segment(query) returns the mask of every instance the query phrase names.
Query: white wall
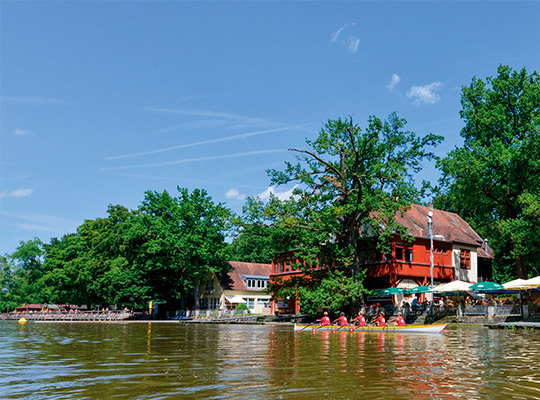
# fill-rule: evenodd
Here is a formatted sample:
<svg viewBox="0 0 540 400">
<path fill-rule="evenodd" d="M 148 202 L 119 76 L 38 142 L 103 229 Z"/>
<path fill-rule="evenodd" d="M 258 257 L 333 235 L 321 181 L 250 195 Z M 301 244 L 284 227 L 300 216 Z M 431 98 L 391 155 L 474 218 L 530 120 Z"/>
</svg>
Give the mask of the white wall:
<svg viewBox="0 0 540 400">
<path fill-rule="evenodd" d="M 454 244 L 452 250 L 453 254 L 452 261 L 455 272 L 455 280 L 459 280 L 476 283 L 478 280 L 478 264 L 477 249 L 472 247 Z M 470 250 L 471 265 L 471 269 L 460 269 L 460 257 L 461 249 Z"/>
</svg>

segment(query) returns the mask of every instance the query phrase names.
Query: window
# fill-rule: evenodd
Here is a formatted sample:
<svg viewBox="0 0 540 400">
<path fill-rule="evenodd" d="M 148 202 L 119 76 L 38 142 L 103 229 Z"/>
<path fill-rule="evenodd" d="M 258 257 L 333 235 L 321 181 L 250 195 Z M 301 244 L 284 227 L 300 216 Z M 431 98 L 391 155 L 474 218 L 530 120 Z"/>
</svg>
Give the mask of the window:
<svg viewBox="0 0 540 400">
<path fill-rule="evenodd" d="M 245 278 L 245 284 L 247 289 L 257 289 L 261 290 L 266 288 L 268 283 L 268 280 L 262 279 L 247 278 L 246 280 Z"/>
<path fill-rule="evenodd" d="M 413 249 L 410 245 L 404 245 L 403 243 L 397 242 L 395 245 L 395 260 L 400 261 L 412 261 Z"/>
<path fill-rule="evenodd" d="M 206 281 L 205 289 L 205 293 L 213 293 L 213 280 L 208 280 L 210 281 Z"/>
<path fill-rule="evenodd" d="M 462 249 L 460 251 L 460 268 L 463 269 L 471 269 L 470 250 Z"/>
<path fill-rule="evenodd" d="M 220 303 L 219 298 L 213 298 L 209 299 L 209 308 L 213 310 L 215 309 L 219 309 Z"/>
<path fill-rule="evenodd" d="M 270 300 L 268 299 L 264 299 L 258 298 L 256 303 L 265 308 L 269 308 L 270 306 Z"/>
<path fill-rule="evenodd" d="M 205 310 L 208 309 L 208 300 L 207 298 L 204 298 L 200 299 L 200 308 L 201 310 Z"/>
<path fill-rule="evenodd" d="M 405 248 L 405 261 L 413 262 L 413 248 L 408 246 L 408 247 Z"/>
<path fill-rule="evenodd" d="M 396 243 L 395 246 L 395 259 L 403 261 L 404 259 L 404 251 L 403 244 L 401 243 Z"/>
<path fill-rule="evenodd" d="M 245 298 L 247 307 L 252 310 L 255 308 L 255 299 L 253 298 Z"/>
</svg>

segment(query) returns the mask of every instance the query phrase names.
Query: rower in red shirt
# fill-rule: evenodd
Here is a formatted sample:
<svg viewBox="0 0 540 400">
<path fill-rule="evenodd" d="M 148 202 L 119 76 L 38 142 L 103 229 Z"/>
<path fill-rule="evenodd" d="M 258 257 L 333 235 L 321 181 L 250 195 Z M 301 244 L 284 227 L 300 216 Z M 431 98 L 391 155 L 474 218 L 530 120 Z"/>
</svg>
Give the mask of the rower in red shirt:
<svg viewBox="0 0 540 400">
<path fill-rule="evenodd" d="M 316 320 L 319 321 L 321 326 L 329 326 L 331 324 L 330 319 L 328 316 L 328 312 L 325 311 L 323 314 L 323 316 L 320 320 Z"/>
<path fill-rule="evenodd" d="M 341 312 L 340 315 L 340 317 L 333 321 L 334 323 L 338 322 L 340 326 L 347 326 L 348 324 L 347 318 L 343 312 Z"/>
<path fill-rule="evenodd" d="M 385 315 L 383 311 L 380 311 L 379 315 L 376 319 L 374 323 L 377 326 L 385 327 L 386 325 Z"/>
<path fill-rule="evenodd" d="M 363 309 L 360 312 L 359 310 L 358 316 L 355 320 L 355 324 L 356 324 L 359 326 L 366 326 L 366 322 Z"/>
<path fill-rule="evenodd" d="M 390 319 L 388 322 L 394 322 L 395 324 L 395 326 L 404 326 L 406 325 L 402 312 L 398 312 L 398 316 L 395 318 Z"/>
</svg>

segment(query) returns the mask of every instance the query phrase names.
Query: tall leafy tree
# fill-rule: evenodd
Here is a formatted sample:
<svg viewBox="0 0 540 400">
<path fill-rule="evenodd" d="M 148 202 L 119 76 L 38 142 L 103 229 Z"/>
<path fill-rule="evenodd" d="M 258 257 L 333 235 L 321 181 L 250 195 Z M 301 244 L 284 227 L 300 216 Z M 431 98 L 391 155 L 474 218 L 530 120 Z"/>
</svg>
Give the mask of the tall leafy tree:
<svg viewBox="0 0 540 400">
<path fill-rule="evenodd" d="M 38 303 L 43 301 L 45 288 L 42 284 L 41 279 L 43 272 L 43 260 L 45 253 L 44 246 L 41 240 L 37 237 L 27 241 L 21 241 L 15 252 L 8 256 L 10 260 L 11 290 L 10 289 L 11 297 L 19 303 Z"/>
<path fill-rule="evenodd" d="M 51 244 L 46 246 L 47 254 L 45 260 L 43 280 L 49 288 L 49 297 L 51 302 L 82 304 L 113 304 L 139 306 L 151 299 L 155 293 L 151 292 L 140 275 L 137 264 L 134 262 L 140 241 L 137 233 L 136 224 L 138 216 L 136 211 L 130 211 L 122 206 L 110 206 L 108 210 L 108 217 L 85 221 L 77 230 L 76 234 L 68 234 L 59 239 L 52 239 Z"/>
<path fill-rule="evenodd" d="M 179 197 L 172 197 L 167 193 L 147 192 L 140 211 L 152 233 L 152 237 L 145 245 L 145 250 L 150 257 L 146 257 L 146 264 L 152 266 L 152 271 L 160 271 L 154 278 L 161 289 L 161 293 L 166 294 L 168 299 L 181 295 L 193 293 L 195 301 L 195 308 L 199 307 L 199 287 L 202 280 L 212 273 L 221 274 L 228 269 L 225 237 L 231 215 L 230 211 L 220 203 L 215 204 L 205 190 L 195 189 L 190 193 L 187 189 L 178 187 Z"/>
<path fill-rule="evenodd" d="M 317 288 L 323 286 L 327 292 L 339 293 L 344 303 L 358 297 L 362 288 L 361 243 L 376 237 L 376 245 L 382 249 L 387 248 L 390 237 L 396 233 L 407 235 L 394 219 L 396 212 L 405 210 L 412 201 L 417 201 L 424 191 L 415 185 L 414 174 L 422 169 L 422 161 L 435 159 L 435 154 L 426 148 L 436 145 L 442 141 L 442 137 L 431 134 L 421 137 L 404 129 L 406 121 L 393 113 L 384 122 L 375 116 L 369 119 L 367 128 L 363 130 L 350 118 L 327 121 L 315 141 L 307 140 L 308 149 L 291 149 L 297 156 L 297 163 L 287 163 L 284 171 L 269 170 L 273 185 L 293 183 L 297 185 L 294 197 L 284 202 L 274 198 L 269 202 L 266 212 L 279 226 L 293 228 L 300 232 L 298 238 L 301 255 L 312 263 L 319 256 L 326 254 L 328 268 L 343 271 L 342 275 L 333 274 L 316 280 L 317 284 L 309 285 L 311 271 L 306 267 L 307 280 L 303 286 Z M 283 291 L 290 291 L 287 282 L 283 282 Z M 304 300 L 321 297 L 304 295 Z M 347 278 L 352 285 L 345 284 L 343 278 Z M 272 288 L 279 292 L 280 286 Z"/>
<path fill-rule="evenodd" d="M 496 277 L 503 279 L 516 275 L 520 278 L 528 278 L 528 269 L 538 265 L 540 242 L 537 233 L 540 222 L 540 76 L 535 72 L 529 74 L 524 67 L 519 71 L 500 65 L 497 76 L 484 79 L 474 77 L 470 85 L 462 88 L 462 108 L 460 115 L 465 124 L 461 132 L 464 142 L 463 146 L 456 148 L 437 164 L 443 173 L 441 180 L 442 193 L 435 201 L 437 206 L 459 213 L 482 235 L 487 238 L 496 255 Z"/>
<path fill-rule="evenodd" d="M 229 260 L 233 261 L 237 261 L 261 263 L 270 263 L 276 253 L 286 251 L 295 247 L 297 243 L 295 230 L 288 227 L 284 227 L 274 224 L 274 221 L 269 217 L 267 203 L 258 198 L 248 198 L 243 208 L 243 212 L 242 216 L 234 218 L 232 222 L 236 229 L 233 235 L 234 238 L 227 250 Z"/>
</svg>

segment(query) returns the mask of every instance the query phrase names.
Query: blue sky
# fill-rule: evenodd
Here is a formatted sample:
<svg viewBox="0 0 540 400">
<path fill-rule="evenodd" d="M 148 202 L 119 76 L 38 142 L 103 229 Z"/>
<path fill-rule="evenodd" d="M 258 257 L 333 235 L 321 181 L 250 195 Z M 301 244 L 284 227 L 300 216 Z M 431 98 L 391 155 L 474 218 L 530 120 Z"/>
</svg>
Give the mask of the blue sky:
<svg viewBox="0 0 540 400">
<path fill-rule="evenodd" d="M 540 2 L 284 2 L 99 1 L 19 2 L 5 1 L 0 4 L 0 254 L 13 252 L 20 241 L 38 237 L 45 242 L 73 231 L 85 220 L 105 217 L 108 204 L 121 204 L 133 210 L 140 205 L 146 190 L 176 192 L 176 187 L 205 188 L 213 198 L 240 213 L 245 196 L 266 195 L 270 189 L 266 169 L 280 167 L 294 156 L 286 149 L 304 147 L 305 137 L 314 138 L 326 119 L 350 116 L 364 128 L 369 115 L 384 118 L 394 111 L 408 122 L 407 128 L 421 135 L 437 133 L 446 139 L 435 151 L 442 156 L 461 142 L 460 89 L 475 77 L 495 76 L 498 64 L 540 72 Z M 428 163 L 419 179 L 437 180 L 438 172 Z M 279 194 L 291 188 L 275 188 Z"/>
</svg>

